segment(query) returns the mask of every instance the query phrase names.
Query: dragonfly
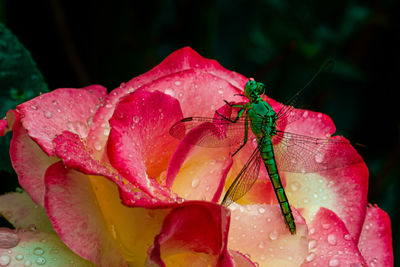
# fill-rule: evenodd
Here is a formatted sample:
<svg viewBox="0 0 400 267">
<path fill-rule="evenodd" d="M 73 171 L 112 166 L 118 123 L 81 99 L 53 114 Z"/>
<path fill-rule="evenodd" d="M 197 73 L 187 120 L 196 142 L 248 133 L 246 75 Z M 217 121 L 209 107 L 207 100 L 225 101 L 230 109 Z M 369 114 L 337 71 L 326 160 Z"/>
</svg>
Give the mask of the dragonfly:
<svg viewBox="0 0 400 267">
<path fill-rule="evenodd" d="M 266 93 L 265 85 L 250 78 L 244 88 L 244 97 L 249 101 L 239 104 L 235 104 L 225 101 L 229 108 L 237 110 L 236 116 L 228 116 L 217 111 L 214 118 L 200 117 L 190 117 L 184 118 L 177 122 L 171 127 L 169 132 L 172 136 L 194 145 L 205 147 L 217 147 L 230 146 L 235 148 L 234 156 L 245 146 L 249 138 L 249 127 L 256 139 L 256 147 L 226 192 L 221 203 L 222 205 L 227 206 L 243 197 L 251 188 L 258 178 L 262 162 L 266 169 L 277 199 L 285 222 L 292 236 L 296 233 L 296 226 L 293 214 L 281 180 L 280 172 L 311 173 L 324 171 L 362 162 L 362 159 L 346 138 L 317 138 L 284 131 L 288 125 L 299 119 L 298 112 L 293 112 L 293 104 L 300 93 L 307 85 L 291 98 L 288 105 L 283 105 L 279 111 L 275 111 L 268 102 L 263 100 L 262 96 Z M 202 133 L 200 138 L 184 138 L 189 132 L 199 129 Z"/>
</svg>

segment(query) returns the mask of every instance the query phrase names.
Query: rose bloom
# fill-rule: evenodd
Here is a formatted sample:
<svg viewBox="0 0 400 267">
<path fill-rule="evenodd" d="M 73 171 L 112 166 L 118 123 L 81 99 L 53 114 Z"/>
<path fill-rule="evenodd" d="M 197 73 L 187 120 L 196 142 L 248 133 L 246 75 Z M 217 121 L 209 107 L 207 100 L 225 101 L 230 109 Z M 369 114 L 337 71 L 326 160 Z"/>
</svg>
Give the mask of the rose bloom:
<svg viewBox="0 0 400 267">
<path fill-rule="evenodd" d="M 183 48 L 173 53 L 152 70 L 125 83 L 108 94 L 105 87 L 94 85 L 79 89 L 63 88 L 41 95 L 10 110 L 0 124 L 2 136 L 11 129 L 13 133 L 10 149 L 11 160 L 23 190 L 0 196 L 0 212 L 17 229 L 13 230 L 4 228 L 0 230 L 0 264 L 9 266 L 34 265 L 62 266 L 322 266 L 393 266 L 393 259 L 390 221 L 388 215 L 376 206 L 367 205 L 368 171 L 364 162 L 346 165 L 347 153 L 335 153 L 344 167 L 316 173 L 280 173 L 294 214 L 297 230 L 296 235 L 291 235 L 285 223 L 265 169 L 261 167 L 259 179 L 244 197 L 227 208 L 218 204 L 238 172 L 246 162 L 255 146 L 251 135 L 247 146 L 232 158 L 230 147 L 210 148 L 191 145 L 168 135 L 170 127 L 184 117 L 193 116 L 214 117 L 215 111 L 225 106 L 223 101 L 240 102 L 245 98 L 235 95 L 242 93 L 248 78 L 223 68 L 216 61 L 203 58 L 190 48 Z M 294 109 L 290 116 L 297 116 L 298 120 L 278 130 L 327 139 L 335 132 L 335 126 L 328 116 L 316 112 Z M 269 98 L 265 98 L 276 111 L 283 105 Z M 202 134 L 194 131 L 192 138 Z M 355 151 L 349 144 L 348 151 Z"/>
</svg>

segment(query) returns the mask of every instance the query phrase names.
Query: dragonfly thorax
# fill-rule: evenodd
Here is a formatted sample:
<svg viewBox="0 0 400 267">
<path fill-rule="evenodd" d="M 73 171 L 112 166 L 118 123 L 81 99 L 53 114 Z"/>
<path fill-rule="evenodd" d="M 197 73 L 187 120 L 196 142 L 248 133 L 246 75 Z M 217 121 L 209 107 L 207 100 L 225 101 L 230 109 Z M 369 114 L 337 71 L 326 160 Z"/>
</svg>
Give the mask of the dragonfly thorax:
<svg viewBox="0 0 400 267">
<path fill-rule="evenodd" d="M 276 134 L 276 124 L 277 116 L 275 112 L 269 104 L 261 99 L 261 101 L 254 103 L 250 103 L 248 107 L 248 114 L 250 121 L 250 125 L 254 134 L 259 138 L 266 136 L 272 136 Z"/>
</svg>

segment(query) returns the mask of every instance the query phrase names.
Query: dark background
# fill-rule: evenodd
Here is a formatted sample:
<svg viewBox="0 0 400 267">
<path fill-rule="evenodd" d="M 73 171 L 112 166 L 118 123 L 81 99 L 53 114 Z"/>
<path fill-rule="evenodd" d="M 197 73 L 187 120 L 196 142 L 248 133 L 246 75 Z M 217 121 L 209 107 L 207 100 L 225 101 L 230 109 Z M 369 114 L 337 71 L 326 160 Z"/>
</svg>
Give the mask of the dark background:
<svg viewBox="0 0 400 267">
<path fill-rule="evenodd" d="M 50 90 L 61 87 L 80 87 L 95 83 L 104 85 L 110 90 L 153 67 L 173 51 L 184 46 L 191 46 L 204 57 L 216 59 L 225 67 L 264 82 L 269 89 L 269 95 L 275 99 L 284 102 L 310 80 L 321 64 L 328 58 L 336 60 L 334 68 L 319 75 L 301 97 L 300 107 L 323 112 L 331 116 L 337 127 L 337 133 L 345 136 L 354 142 L 362 144 L 358 149 L 368 165 L 370 173 L 369 202 L 376 203 L 391 216 L 395 257 L 397 264 L 400 248 L 400 222 L 399 195 L 400 157 L 398 85 L 399 69 L 399 1 L 296 1 L 274 0 L 241 1 L 237 0 L 201 1 L 125 1 L 66 1 L 56 0 L 38 1 L 0 0 L 0 21 L 8 27 L 31 53 Z M 18 183 L 14 174 L 7 171 L 1 171 L 1 193 L 14 190 Z"/>
</svg>

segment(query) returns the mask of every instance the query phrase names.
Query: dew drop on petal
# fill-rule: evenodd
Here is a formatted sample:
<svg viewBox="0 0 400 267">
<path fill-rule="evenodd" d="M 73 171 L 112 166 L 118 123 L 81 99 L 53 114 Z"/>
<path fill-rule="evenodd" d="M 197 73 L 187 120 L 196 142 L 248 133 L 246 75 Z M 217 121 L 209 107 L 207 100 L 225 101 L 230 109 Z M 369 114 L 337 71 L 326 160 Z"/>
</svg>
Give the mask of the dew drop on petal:
<svg viewBox="0 0 400 267">
<path fill-rule="evenodd" d="M 94 143 L 94 147 L 97 151 L 101 151 L 102 147 L 101 143 L 97 141 Z"/>
<path fill-rule="evenodd" d="M 299 190 L 299 189 L 301 186 L 299 182 L 295 181 L 291 183 L 290 186 L 290 187 L 292 190 L 292 191 L 296 192 L 295 191 Z"/>
<path fill-rule="evenodd" d="M 44 250 L 42 248 L 38 247 L 36 247 L 33 252 L 35 255 L 43 255 L 44 254 Z"/>
<path fill-rule="evenodd" d="M 318 163 L 322 163 L 324 158 L 323 154 L 319 153 L 316 153 L 315 157 L 315 161 Z"/>
<path fill-rule="evenodd" d="M 351 235 L 349 234 L 345 234 L 344 239 L 349 241 L 350 240 L 352 239 Z"/>
<path fill-rule="evenodd" d="M 326 223 L 324 224 L 322 224 L 322 228 L 326 230 L 330 228 L 330 224 Z"/>
<path fill-rule="evenodd" d="M 24 266 L 31 266 L 32 264 L 33 263 L 29 260 L 26 260 L 24 264 Z"/>
<path fill-rule="evenodd" d="M 25 257 L 21 254 L 17 254 L 19 255 L 16 255 L 15 259 L 19 261 L 23 260 L 24 258 Z"/>
<path fill-rule="evenodd" d="M 339 266 L 339 260 L 334 258 L 329 261 L 329 266 L 332 267 Z"/>
<path fill-rule="evenodd" d="M 315 258 L 315 254 L 314 253 L 310 253 L 306 258 L 307 261 L 310 262 L 314 260 Z"/>
<path fill-rule="evenodd" d="M 6 255 L 2 255 L 1 257 L 0 255 L 0 266 L 8 266 L 10 264 L 11 260 L 10 256 Z"/>
<path fill-rule="evenodd" d="M 275 230 L 274 230 L 270 232 L 269 237 L 271 240 L 277 240 L 279 235 L 278 236 L 278 232 Z"/>
<path fill-rule="evenodd" d="M 168 88 L 164 90 L 164 93 L 173 97 L 175 96 L 175 92 L 170 88 Z"/>
<path fill-rule="evenodd" d="M 134 123 L 138 123 L 139 122 L 139 118 L 136 114 L 135 117 L 134 115 L 132 119 Z"/>
<path fill-rule="evenodd" d="M 313 239 L 311 239 L 308 244 L 308 248 L 311 249 L 315 248 L 317 244 L 317 241 Z"/>
<path fill-rule="evenodd" d="M 193 189 L 194 188 L 195 188 L 199 185 L 200 181 L 198 178 L 194 178 L 196 179 L 193 179 L 191 184 Z"/>
<path fill-rule="evenodd" d="M 20 241 L 19 237 L 13 230 L 5 228 L 0 228 L 0 249 L 7 249 L 15 247 L 19 242 Z"/>
<path fill-rule="evenodd" d="M 44 265 L 46 263 L 46 259 L 43 257 L 38 257 L 35 261 L 36 263 L 40 265 Z"/>
<path fill-rule="evenodd" d="M 327 238 L 328 243 L 331 245 L 336 245 L 337 242 L 336 237 L 334 234 L 329 234 Z"/>
<path fill-rule="evenodd" d="M 304 111 L 303 116 L 305 118 L 309 117 L 308 116 L 308 111 L 306 111 L 308 110 Z"/>
<path fill-rule="evenodd" d="M 46 118 L 52 118 L 52 114 L 51 111 L 46 111 L 44 115 L 45 115 Z"/>
<path fill-rule="evenodd" d="M 261 208 L 258 209 L 259 213 L 261 214 L 265 213 L 266 210 L 265 209 L 261 207 Z"/>
</svg>

